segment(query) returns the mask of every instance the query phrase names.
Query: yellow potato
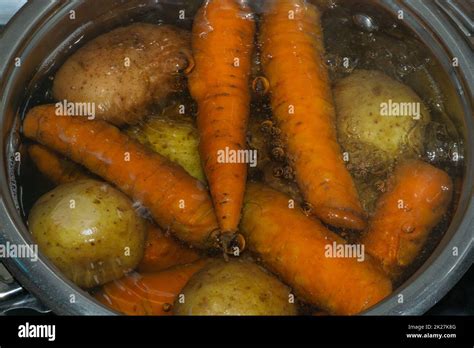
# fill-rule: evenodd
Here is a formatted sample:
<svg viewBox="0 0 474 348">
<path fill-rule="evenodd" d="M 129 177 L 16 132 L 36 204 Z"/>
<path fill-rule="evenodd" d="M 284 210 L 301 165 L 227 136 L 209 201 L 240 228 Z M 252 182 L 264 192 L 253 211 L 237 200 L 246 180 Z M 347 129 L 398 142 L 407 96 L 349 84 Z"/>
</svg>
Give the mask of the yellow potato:
<svg viewBox="0 0 474 348">
<path fill-rule="evenodd" d="M 145 239 L 145 227 L 143 219 L 136 214 L 129 199 L 122 193 L 106 183 L 94 180 L 86 179 L 59 186 L 42 196 L 35 204 L 30 212 L 28 221 L 30 230 L 41 251 L 70 279 L 78 285 L 84 288 L 97 286 L 121 277 L 135 268 L 143 256 Z"/>
<path fill-rule="evenodd" d="M 198 133 L 191 119 L 183 116 L 177 116 L 171 117 L 165 114 L 160 116 L 153 116 L 149 118 L 141 124 L 128 129 L 127 134 L 144 145 L 166 157 L 170 160 L 180 165 L 191 175 L 202 182 L 206 181 L 202 167 L 198 150 L 199 138 Z"/>
<path fill-rule="evenodd" d="M 401 157 L 415 157 L 423 152 L 423 139 L 425 126 L 430 120 L 429 112 L 419 97 L 407 86 L 378 71 L 356 70 L 350 75 L 338 81 L 334 89 L 334 96 L 337 112 L 337 128 L 339 140 L 343 148 L 348 154 L 348 167 L 354 176 L 363 178 L 368 174 L 380 175 L 389 171 L 396 160 Z"/>
<path fill-rule="evenodd" d="M 291 303 L 292 296 L 289 288 L 261 267 L 252 262 L 239 259 L 232 259 L 227 262 L 223 260 L 217 260 L 193 276 L 182 291 L 182 296 L 178 296 L 173 310 L 175 315 L 297 315 L 296 304 Z"/>
<path fill-rule="evenodd" d="M 177 89 L 176 81 L 180 71 L 188 67 L 191 55 L 190 40 L 190 34 L 186 31 L 167 25 L 156 25 L 144 23 L 135 23 L 128 26 L 118 28 L 97 37 L 87 43 L 65 61 L 55 76 L 53 87 L 53 95 L 57 100 L 78 103 L 86 102 L 94 106 L 96 117 L 118 125 L 131 124 L 136 123 L 149 113 L 153 104 L 162 101 L 171 92 Z"/>
</svg>

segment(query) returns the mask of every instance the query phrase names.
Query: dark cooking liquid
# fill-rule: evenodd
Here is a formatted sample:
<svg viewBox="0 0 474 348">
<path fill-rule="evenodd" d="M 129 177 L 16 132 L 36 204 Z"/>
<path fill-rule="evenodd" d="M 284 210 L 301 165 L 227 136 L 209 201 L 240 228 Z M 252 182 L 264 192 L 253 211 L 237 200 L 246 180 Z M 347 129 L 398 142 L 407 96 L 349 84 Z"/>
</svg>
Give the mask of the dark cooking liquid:
<svg viewBox="0 0 474 348">
<path fill-rule="evenodd" d="M 427 129 L 425 140 L 425 154 L 423 159 L 448 172 L 455 182 L 460 183 L 463 166 L 462 157 L 462 144 L 458 133 L 444 107 L 444 98 L 436 82 L 429 72 L 436 63 L 424 47 L 393 19 L 387 17 L 373 9 L 357 9 L 362 13 L 369 13 L 378 22 L 379 30 L 374 32 L 368 32 L 355 25 L 352 17 L 354 11 L 351 0 L 336 6 L 329 7 L 324 14 L 322 22 L 325 36 L 326 58 L 332 81 L 348 75 L 355 69 L 381 70 L 390 76 L 412 87 L 421 97 L 430 111 L 432 120 Z M 294 174 L 285 159 L 284 148 L 278 138 L 278 130 L 271 127 L 271 108 L 267 97 L 254 92 L 251 107 L 251 129 L 264 132 L 265 145 L 268 153 L 263 155 L 271 161 L 252 170 L 248 174 L 252 180 L 263 180 L 267 166 L 271 166 L 272 173 L 288 193 L 298 197 L 299 193 L 294 182 Z M 37 171 L 25 155 L 18 170 L 16 180 L 22 214 L 25 220 L 34 202 L 43 194 L 54 187 Z M 416 261 L 408 268 L 400 279 L 399 284 L 413 273 L 422 264 L 437 245 L 449 225 L 459 194 L 458 184 L 452 207 L 447 215 L 432 232 L 428 242 Z M 53 102 L 51 87 L 56 67 L 52 69 L 29 90 L 29 94 L 20 113 L 23 118 L 27 110 L 36 105 Z M 156 23 L 166 22 L 173 24 L 169 18 L 163 18 L 159 11 L 147 11 L 145 15 L 138 16 L 135 20 Z M 187 105 L 186 110 L 194 110 L 189 117 L 195 117 L 195 105 L 187 92 L 175 96 L 170 103 Z M 255 57 L 256 64 L 253 71 L 253 78 L 261 75 L 258 52 Z M 69 47 L 67 51 L 72 53 L 84 40 Z M 312 313 L 315 309 L 301 306 L 302 313 Z M 182 27 L 190 29 L 191 21 L 178 23 Z M 192 13 L 197 7 L 195 1 L 188 13 Z M 454 160 L 454 153 L 458 153 L 458 158 Z M 252 144 L 251 137 L 248 142 Z M 338 233 L 342 232 L 332 229 Z"/>
</svg>

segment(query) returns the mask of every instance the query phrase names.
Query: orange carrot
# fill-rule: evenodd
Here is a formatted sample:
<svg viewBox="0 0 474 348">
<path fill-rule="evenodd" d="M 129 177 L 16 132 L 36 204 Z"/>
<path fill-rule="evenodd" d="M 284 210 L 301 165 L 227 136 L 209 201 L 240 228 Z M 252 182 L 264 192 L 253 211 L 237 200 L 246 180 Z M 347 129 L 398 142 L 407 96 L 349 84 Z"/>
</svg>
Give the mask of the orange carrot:
<svg viewBox="0 0 474 348">
<path fill-rule="evenodd" d="M 148 224 L 144 255 L 137 269 L 140 272 L 157 272 L 179 264 L 185 264 L 193 262 L 200 258 L 199 254 L 194 250 L 178 242 L 172 237 L 167 235 L 156 226 L 152 224 Z"/>
<path fill-rule="evenodd" d="M 411 263 L 419 253 L 425 243 L 432 228 L 436 226 L 446 212 L 451 200 L 453 183 L 447 173 L 419 160 L 408 160 L 398 165 L 389 181 L 388 190 L 378 200 L 374 214 L 370 220 L 368 230 L 362 239 L 367 251 L 381 261 L 384 268 L 391 276 L 396 276 L 403 268 Z"/>
<path fill-rule="evenodd" d="M 25 136 L 37 141 L 83 165 L 92 172 L 112 183 L 125 193 L 148 208 L 155 220 L 161 227 L 172 230 L 178 238 L 199 248 L 208 248 L 217 246 L 220 237 L 217 231 L 217 224 L 210 198 L 206 189 L 199 181 L 193 178 L 181 167 L 171 162 L 162 156 L 149 150 L 122 133 L 115 127 L 103 121 L 85 119 L 80 117 L 56 116 L 54 105 L 37 106 L 28 112 L 23 124 L 23 132 Z"/>
<path fill-rule="evenodd" d="M 356 314 L 370 307 L 391 293 L 391 282 L 371 256 L 365 255 L 360 261 L 354 257 L 339 257 L 331 252 L 335 242 L 341 249 L 347 244 L 341 237 L 325 228 L 320 222 L 305 215 L 296 208 L 291 208 L 290 197 L 260 184 L 248 183 L 241 224 L 241 230 L 245 237 L 249 249 L 256 253 L 267 267 L 280 276 L 282 280 L 292 287 L 297 295 L 301 296 L 304 300 L 332 314 Z"/>
<path fill-rule="evenodd" d="M 239 4 L 237 0 L 207 0 L 195 16 L 193 28 L 192 42 L 195 64 L 194 68 L 189 76 L 189 86 L 191 94 L 198 104 L 198 114 L 197 121 L 200 138 L 199 150 L 210 189 L 219 225 L 223 231 L 236 231 L 240 218 L 247 173 L 247 163 L 236 163 L 231 159 L 223 158 L 225 154 L 242 154 L 246 146 L 246 131 L 248 120 L 250 99 L 249 84 L 252 51 L 254 40 L 255 26 L 249 8 Z"/>
<path fill-rule="evenodd" d="M 134 273 L 115 281 L 109 283 L 104 286 L 93 296 L 102 303 L 124 314 L 131 315 L 172 315 L 172 306 L 176 297 L 191 277 L 194 274 L 205 266 L 207 262 L 206 260 L 199 260 L 193 263 L 174 267 L 164 271 L 156 273 L 150 273 L 142 274 Z"/>
<path fill-rule="evenodd" d="M 58 155 L 44 146 L 36 144 L 28 145 L 28 154 L 37 167 L 39 171 L 51 181 L 56 184 L 60 184 L 67 183 L 82 179 L 86 179 L 93 178 L 80 165 L 62 158 Z"/>
<path fill-rule="evenodd" d="M 324 52 L 320 14 L 315 6 L 304 0 L 269 0 L 268 8 L 263 17 L 260 39 L 262 46 L 262 60 L 264 72 L 270 83 L 271 101 L 273 113 L 285 139 L 288 159 L 294 168 L 296 180 L 306 200 L 312 207 L 315 215 L 328 224 L 339 227 L 360 230 L 365 228 L 365 214 L 359 201 L 355 185 L 343 161 L 335 127 L 335 112 L 328 74 L 323 60 Z"/>
</svg>

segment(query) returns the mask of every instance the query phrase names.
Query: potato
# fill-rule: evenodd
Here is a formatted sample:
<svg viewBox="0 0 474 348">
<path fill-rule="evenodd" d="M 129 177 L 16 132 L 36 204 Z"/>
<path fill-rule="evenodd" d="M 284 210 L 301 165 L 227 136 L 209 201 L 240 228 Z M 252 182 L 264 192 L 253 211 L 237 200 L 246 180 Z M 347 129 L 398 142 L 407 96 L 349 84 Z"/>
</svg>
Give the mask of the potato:
<svg viewBox="0 0 474 348">
<path fill-rule="evenodd" d="M 289 302 L 290 289 L 275 277 L 253 262 L 239 259 L 233 259 L 227 262 L 223 260 L 217 260 L 193 276 L 181 292 L 184 297 L 178 296 L 173 310 L 175 315 L 297 315 L 296 304 Z"/>
<path fill-rule="evenodd" d="M 165 110 L 164 114 L 159 116 L 157 115 L 152 116 L 139 125 L 131 127 L 127 130 L 127 134 L 152 150 L 159 153 L 170 160 L 180 165 L 191 175 L 202 182 L 206 181 L 204 172 L 202 168 L 198 150 L 199 138 L 198 132 L 190 118 L 183 116 L 169 115 L 169 110 Z"/>
<path fill-rule="evenodd" d="M 67 59 L 56 74 L 53 85 L 53 95 L 57 100 L 78 103 L 88 102 L 95 106 L 95 113 L 97 118 L 104 119 L 117 125 L 132 124 L 137 122 L 148 114 L 153 104 L 162 101 L 171 92 L 177 89 L 177 81 L 178 73 L 187 67 L 191 56 L 190 39 L 190 34 L 186 31 L 167 25 L 156 25 L 144 23 L 136 23 L 125 27 L 121 27 L 99 36 L 87 43 Z"/>
<path fill-rule="evenodd" d="M 129 199 L 122 193 L 106 183 L 94 180 L 85 179 L 70 183 L 61 185 L 41 197 L 35 204 L 30 212 L 28 221 L 30 230 L 41 251 L 70 279 L 81 287 L 86 288 L 97 286 L 121 277 L 135 268 L 143 256 L 145 239 L 145 227 L 143 219 L 136 214 Z"/>
<path fill-rule="evenodd" d="M 413 157 L 423 153 L 423 139 L 425 126 L 430 120 L 429 112 L 419 97 L 407 86 L 378 71 L 356 70 L 351 75 L 338 81 L 335 86 L 334 96 L 337 113 L 337 124 L 338 138 L 343 148 L 349 155 L 348 168 L 354 176 L 363 178 L 368 174 L 382 175 L 389 171 L 396 160 L 401 157 Z"/>
</svg>

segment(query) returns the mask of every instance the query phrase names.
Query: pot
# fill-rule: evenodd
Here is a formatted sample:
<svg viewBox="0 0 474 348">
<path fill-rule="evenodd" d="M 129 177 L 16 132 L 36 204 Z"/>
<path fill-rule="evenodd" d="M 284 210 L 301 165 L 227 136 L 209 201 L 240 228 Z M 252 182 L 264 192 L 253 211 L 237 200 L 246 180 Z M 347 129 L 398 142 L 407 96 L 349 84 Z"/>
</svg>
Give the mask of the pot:
<svg viewBox="0 0 474 348">
<path fill-rule="evenodd" d="M 176 18 L 179 10 L 185 7 L 186 17 L 181 24 L 189 28 L 192 23 L 192 15 L 199 5 L 199 1 L 147 0 L 60 1 L 44 0 L 28 2 L 8 25 L 0 41 L 0 106 L 2 155 L 0 161 L 0 242 L 17 245 L 34 243 L 24 221 L 19 200 L 22 192 L 16 181 L 18 167 L 14 155 L 20 145 L 19 130 L 20 120 L 25 104 L 25 95 L 40 82 L 42 77 L 57 68 L 79 43 L 135 18 L 172 21 Z M 364 313 L 370 315 L 383 315 L 423 314 L 454 286 L 474 260 L 474 195 L 474 120 L 473 115 L 474 65 L 472 33 L 472 20 L 465 15 L 467 11 L 449 1 L 415 0 L 358 1 L 362 7 L 373 4 L 381 15 L 396 17 L 403 13 L 403 25 L 412 30 L 431 52 L 438 64 L 434 75 L 447 98 L 446 109 L 461 135 L 464 145 L 464 162 L 463 185 L 456 211 L 448 229 L 432 253 L 415 273 L 389 297 Z M 97 302 L 85 292 L 66 279 L 56 267 L 40 253 L 38 260 L 11 258 L 4 259 L 4 263 L 22 287 L 35 296 L 47 307 L 58 314 L 68 314 L 107 315 L 116 313 Z M 2 294 L 6 298 L 21 291 L 21 286 L 12 282 Z M 453 66 L 453 58 L 457 58 L 458 66 Z"/>
</svg>

